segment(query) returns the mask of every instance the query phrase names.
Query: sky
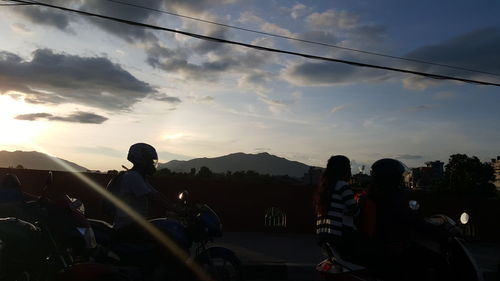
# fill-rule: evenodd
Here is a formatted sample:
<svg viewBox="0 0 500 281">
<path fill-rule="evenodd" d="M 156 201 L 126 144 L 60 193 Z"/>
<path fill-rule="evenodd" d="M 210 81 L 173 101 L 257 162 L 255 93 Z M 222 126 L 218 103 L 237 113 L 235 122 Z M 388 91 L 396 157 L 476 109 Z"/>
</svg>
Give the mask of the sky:
<svg viewBox="0 0 500 281">
<path fill-rule="evenodd" d="M 236 152 L 255 153 L 265 152 L 311 165 L 324 166 L 330 155 L 343 154 L 351 159 L 354 167 L 369 165 L 378 159 L 388 157 L 397 158 L 411 167 L 422 166 L 426 161 L 439 160 L 446 162 L 451 154 L 462 153 L 478 156 L 483 162 L 500 155 L 500 87 L 464 83 L 322 61 L 207 41 L 167 32 L 147 29 L 38 6 L 0 6 L 0 150 L 36 150 L 77 163 L 89 169 L 103 170 L 119 169 L 122 164 L 130 166 L 126 159 L 128 147 L 135 142 L 146 142 L 156 147 L 161 162 L 202 157 L 216 157 Z M 227 25 L 369 52 L 467 68 L 476 72 L 379 56 L 265 35 L 125 5 L 107 0 L 39 0 L 42 2 L 174 29 L 250 44 L 319 56 L 476 80 L 500 83 L 500 1 L 317 1 L 203 0 L 197 1 L 121 0 L 129 3 Z"/>
</svg>

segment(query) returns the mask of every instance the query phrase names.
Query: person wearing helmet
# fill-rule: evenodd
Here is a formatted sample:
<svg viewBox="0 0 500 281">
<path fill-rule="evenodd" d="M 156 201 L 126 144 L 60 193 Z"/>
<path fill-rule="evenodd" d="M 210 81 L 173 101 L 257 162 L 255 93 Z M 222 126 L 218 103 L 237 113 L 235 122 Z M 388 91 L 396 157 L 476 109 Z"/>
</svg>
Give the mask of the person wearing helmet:
<svg viewBox="0 0 500 281">
<path fill-rule="evenodd" d="M 376 224 L 374 224 L 375 229 L 369 232 L 379 240 L 385 243 L 396 243 L 405 244 L 409 238 L 414 216 L 408 204 L 409 201 L 407 189 L 404 183 L 404 176 L 408 169 L 403 163 L 397 160 L 388 158 L 377 160 L 371 167 L 371 175 L 373 181 L 368 193 L 368 198 L 372 200 L 376 207 L 375 216 Z"/>
<path fill-rule="evenodd" d="M 127 158 L 134 166 L 130 169 L 121 173 L 110 181 L 108 185 L 108 190 L 115 195 L 144 218 L 148 219 L 150 211 L 150 203 L 156 202 L 171 210 L 175 210 L 176 206 L 168 200 L 150 184 L 147 178 L 156 172 L 158 161 L 158 156 L 156 151 L 153 146 L 145 143 L 136 143 L 130 147 Z M 122 230 L 117 232 L 127 240 L 135 236 L 139 230 L 134 221 L 127 213 L 118 208 L 114 208 L 113 215 L 113 223 L 115 229 Z"/>
<path fill-rule="evenodd" d="M 418 261 L 409 262 L 412 235 L 415 228 L 419 223 L 414 211 L 410 210 L 408 193 L 404 183 L 404 176 L 408 169 L 404 164 L 397 160 L 388 158 L 377 160 L 372 166 L 371 171 L 372 183 L 366 196 L 360 199 L 361 212 L 357 224 L 361 233 L 363 233 L 367 239 L 363 245 L 364 251 L 361 263 L 367 267 L 373 272 L 387 280 L 414 280 L 415 275 L 412 266 L 418 265 Z M 412 277 L 407 276 L 411 272 Z"/>
</svg>

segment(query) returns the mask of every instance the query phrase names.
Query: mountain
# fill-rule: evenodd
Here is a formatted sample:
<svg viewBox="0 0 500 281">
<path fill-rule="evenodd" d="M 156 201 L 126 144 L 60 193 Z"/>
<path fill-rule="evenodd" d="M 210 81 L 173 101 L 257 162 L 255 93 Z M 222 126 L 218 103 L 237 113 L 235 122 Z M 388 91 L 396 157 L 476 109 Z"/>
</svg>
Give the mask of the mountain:
<svg viewBox="0 0 500 281">
<path fill-rule="evenodd" d="M 6 151 L 0 151 L 0 167 L 16 167 L 20 164 L 23 168 L 30 169 L 44 170 L 65 171 L 69 170 L 58 162 L 64 163 L 79 172 L 83 172 L 87 171 L 87 169 L 69 161 L 62 159 L 50 156 L 46 154 L 34 151 L 24 152 L 26 151 L 16 151 L 12 152 Z"/>
<path fill-rule="evenodd" d="M 261 174 L 280 175 L 286 175 L 297 178 L 302 178 L 309 169 L 308 165 L 296 161 L 292 161 L 266 153 L 253 154 L 237 153 L 227 155 L 213 158 L 200 158 L 184 161 L 175 160 L 165 163 L 159 165 L 159 169 L 166 168 L 176 172 L 189 172 L 193 168 L 200 169 L 200 167 L 205 166 L 209 168 L 212 172 L 219 173 L 253 170 L 254 171 Z"/>
</svg>

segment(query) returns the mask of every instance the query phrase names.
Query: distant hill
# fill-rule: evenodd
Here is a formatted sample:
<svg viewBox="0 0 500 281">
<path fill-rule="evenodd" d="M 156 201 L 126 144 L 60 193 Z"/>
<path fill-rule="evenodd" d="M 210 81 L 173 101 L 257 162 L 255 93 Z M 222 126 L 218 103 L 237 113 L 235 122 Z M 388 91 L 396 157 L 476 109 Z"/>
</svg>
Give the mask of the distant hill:
<svg viewBox="0 0 500 281">
<path fill-rule="evenodd" d="M 29 169 L 46 170 L 63 171 L 68 171 L 68 169 L 58 163 L 56 159 L 68 165 L 74 169 L 79 172 L 83 172 L 87 171 L 87 169 L 72 162 L 62 159 L 50 156 L 46 154 L 34 151 L 24 152 L 26 151 L 16 151 L 12 152 L 6 151 L 0 151 L 0 167 L 11 167 L 16 168 L 19 164 L 24 168 Z"/>
<path fill-rule="evenodd" d="M 266 153 L 253 154 L 237 153 L 227 155 L 213 158 L 200 158 L 184 161 L 175 160 L 165 163 L 159 165 L 159 169 L 167 168 L 175 172 L 189 172 L 192 168 L 196 168 L 197 172 L 203 165 L 207 167 L 213 172 L 220 173 L 252 170 L 260 174 L 268 174 L 277 176 L 284 175 L 297 178 L 302 178 L 309 169 L 308 165 L 296 161 L 292 161 Z"/>
</svg>

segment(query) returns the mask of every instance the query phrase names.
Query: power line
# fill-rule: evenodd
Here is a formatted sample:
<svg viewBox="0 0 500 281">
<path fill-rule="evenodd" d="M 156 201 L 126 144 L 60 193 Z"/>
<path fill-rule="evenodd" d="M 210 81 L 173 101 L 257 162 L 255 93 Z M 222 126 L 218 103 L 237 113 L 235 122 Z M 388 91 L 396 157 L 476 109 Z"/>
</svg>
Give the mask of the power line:
<svg viewBox="0 0 500 281">
<path fill-rule="evenodd" d="M 11 4 L 0 4 L 0 6 L 6 7 L 11 6 L 24 6 L 33 5 L 35 4 L 23 3 L 13 3 Z"/>
<path fill-rule="evenodd" d="M 158 9 L 140 5 L 117 0 L 104 0 L 106 1 L 116 3 L 122 5 L 134 7 L 157 12 L 179 17 L 216 25 L 228 28 L 240 30 L 258 34 L 301 42 L 328 47 L 351 51 L 366 54 L 394 59 L 431 65 L 472 72 L 496 76 L 500 76 L 500 74 L 496 73 L 479 70 L 457 66 L 416 59 L 384 54 L 376 52 L 367 51 L 351 48 L 315 41 L 288 36 L 246 28 L 203 19 Z"/>
<path fill-rule="evenodd" d="M 276 53 L 287 54 L 316 60 L 341 63 L 355 66 L 379 69 L 397 72 L 412 74 L 426 77 L 436 79 L 450 80 L 483 85 L 496 86 L 500 87 L 499 83 L 488 82 L 484 81 L 467 79 L 445 75 L 435 74 L 390 67 L 378 65 L 338 59 L 313 55 L 302 53 L 283 50 L 255 45 L 224 39 L 204 35 L 153 25 L 102 15 L 64 7 L 58 6 L 35 1 L 17 0 L 8 0 L 13 2 L 22 3 L 36 4 L 41 6 L 53 8 L 99 18 L 107 19 L 113 21 L 150 29 L 166 31 L 204 40 L 212 41 L 234 45 Z"/>
</svg>

